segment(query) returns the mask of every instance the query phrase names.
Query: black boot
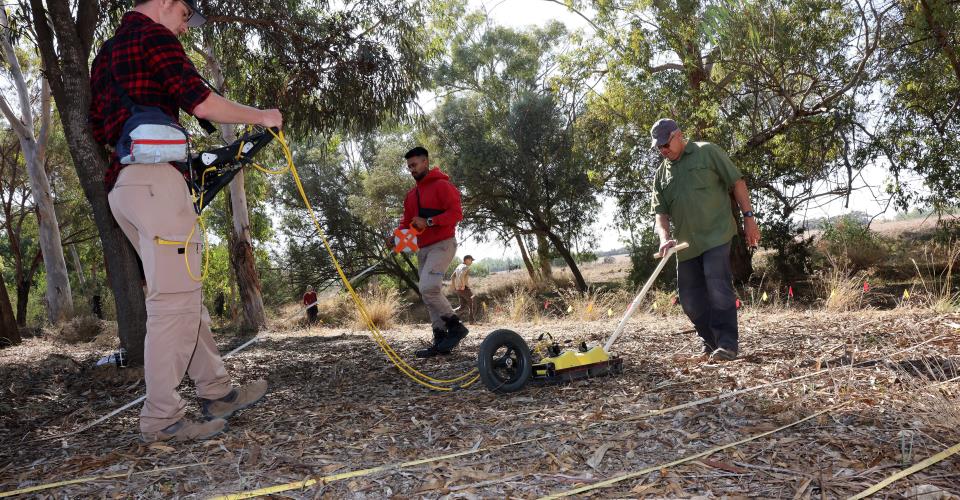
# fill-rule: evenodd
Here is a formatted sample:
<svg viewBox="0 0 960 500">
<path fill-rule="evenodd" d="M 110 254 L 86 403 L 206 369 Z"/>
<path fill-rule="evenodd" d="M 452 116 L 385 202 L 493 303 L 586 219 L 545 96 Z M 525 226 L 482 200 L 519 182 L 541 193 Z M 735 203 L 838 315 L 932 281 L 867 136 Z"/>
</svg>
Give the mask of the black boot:
<svg viewBox="0 0 960 500">
<path fill-rule="evenodd" d="M 416 351 L 414 355 L 418 358 L 427 358 L 436 356 L 440 354 L 447 354 L 438 350 L 438 347 L 448 335 L 447 331 L 437 328 L 433 328 L 433 343 L 430 347 Z"/>
<path fill-rule="evenodd" d="M 469 332 L 465 325 L 464 325 L 456 314 L 443 318 L 447 327 L 447 334 L 441 342 L 436 345 L 437 350 L 445 354 L 450 353 Z"/>
</svg>

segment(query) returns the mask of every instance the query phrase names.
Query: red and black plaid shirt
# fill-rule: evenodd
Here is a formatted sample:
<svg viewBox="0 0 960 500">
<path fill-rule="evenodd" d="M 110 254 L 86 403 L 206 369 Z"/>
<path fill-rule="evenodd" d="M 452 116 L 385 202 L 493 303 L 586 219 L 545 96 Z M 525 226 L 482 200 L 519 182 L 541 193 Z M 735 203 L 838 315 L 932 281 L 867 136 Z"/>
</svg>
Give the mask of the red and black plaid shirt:
<svg viewBox="0 0 960 500">
<path fill-rule="evenodd" d="M 131 115 L 123 105 L 111 80 L 111 75 L 137 105 L 158 107 L 179 122 L 179 108 L 191 114 L 195 108 L 209 96 L 210 90 L 201 79 L 176 36 L 165 27 L 139 12 L 126 12 L 114 37 L 104 43 L 93 63 L 91 73 L 92 100 L 89 115 L 94 137 L 100 144 L 116 147 L 124 123 Z M 104 180 L 108 191 L 112 189 L 122 166 L 113 152 Z"/>
</svg>

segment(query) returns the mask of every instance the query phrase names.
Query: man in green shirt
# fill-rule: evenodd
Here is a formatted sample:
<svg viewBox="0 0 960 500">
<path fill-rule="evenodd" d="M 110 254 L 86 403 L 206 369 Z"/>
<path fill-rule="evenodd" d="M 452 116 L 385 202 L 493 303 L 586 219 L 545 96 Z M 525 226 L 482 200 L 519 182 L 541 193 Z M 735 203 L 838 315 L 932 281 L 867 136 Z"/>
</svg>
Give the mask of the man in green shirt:
<svg viewBox="0 0 960 500">
<path fill-rule="evenodd" d="M 736 222 L 731 212 L 729 196 L 731 191 L 743 214 L 746 243 L 753 248 L 759 243 L 760 233 L 752 210 L 746 185 L 741 173 L 719 146 L 706 142 L 688 142 L 674 119 L 659 119 L 651 129 L 652 146 L 665 158 L 655 174 L 652 197 L 652 210 L 656 218 L 655 229 L 660 241 L 660 255 L 681 240 L 690 244 L 688 249 L 678 253 L 678 276 L 679 302 L 704 342 L 705 353 L 718 360 L 734 360 L 738 353 L 738 334 L 736 300 L 730 264 L 730 241 L 737 232 Z M 676 235 L 671 237 L 671 222 Z"/>
</svg>

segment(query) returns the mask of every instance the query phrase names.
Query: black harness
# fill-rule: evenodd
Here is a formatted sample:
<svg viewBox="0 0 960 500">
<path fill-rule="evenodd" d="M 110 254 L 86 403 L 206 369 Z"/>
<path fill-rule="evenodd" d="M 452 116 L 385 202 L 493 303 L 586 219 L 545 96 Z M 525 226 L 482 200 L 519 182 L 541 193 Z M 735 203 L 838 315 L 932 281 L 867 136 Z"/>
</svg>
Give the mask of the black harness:
<svg viewBox="0 0 960 500">
<path fill-rule="evenodd" d="M 245 134 L 229 145 L 211 149 L 192 156 L 185 162 L 173 162 L 174 166 L 183 173 L 192 192 L 196 198 L 194 202 L 195 209 L 198 214 L 212 201 L 218 193 L 232 181 L 234 177 L 245 165 L 253 163 L 252 158 L 272 140 L 279 130 L 275 128 L 271 130 L 262 129 L 258 132 L 253 132 Z"/>
</svg>

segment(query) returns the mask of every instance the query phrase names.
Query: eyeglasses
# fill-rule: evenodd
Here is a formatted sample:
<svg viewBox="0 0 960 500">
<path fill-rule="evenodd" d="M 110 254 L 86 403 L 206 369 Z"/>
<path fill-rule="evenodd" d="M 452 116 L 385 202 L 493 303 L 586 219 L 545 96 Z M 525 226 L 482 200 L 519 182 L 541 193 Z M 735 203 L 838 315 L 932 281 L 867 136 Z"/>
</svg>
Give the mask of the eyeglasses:
<svg viewBox="0 0 960 500">
<path fill-rule="evenodd" d="M 187 11 L 184 17 L 184 22 L 188 22 L 194 17 L 195 13 L 193 9 L 185 1 L 181 0 L 180 1 L 180 2 L 187 10 Z"/>
</svg>

